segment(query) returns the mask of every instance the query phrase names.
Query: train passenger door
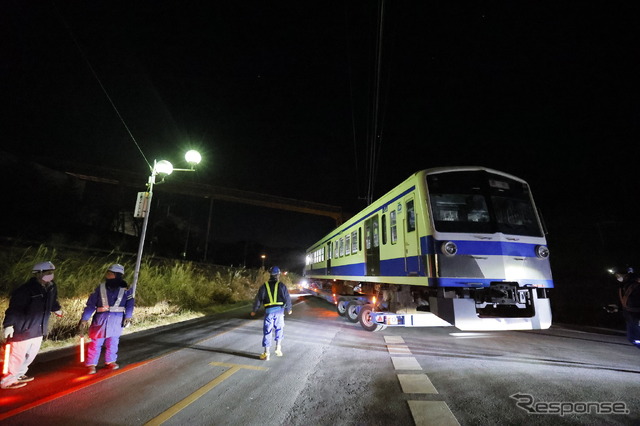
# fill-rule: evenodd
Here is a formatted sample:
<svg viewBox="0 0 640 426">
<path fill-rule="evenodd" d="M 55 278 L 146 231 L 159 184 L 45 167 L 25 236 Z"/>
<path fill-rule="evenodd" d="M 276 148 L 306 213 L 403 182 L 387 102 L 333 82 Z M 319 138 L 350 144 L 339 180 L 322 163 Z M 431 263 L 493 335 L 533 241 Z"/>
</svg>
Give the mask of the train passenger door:
<svg viewBox="0 0 640 426">
<path fill-rule="evenodd" d="M 326 274 L 329 275 L 331 274 L 331 269 L 332 249 L 332 243 L 328 241 L 326 249 L 326 254 L 325 256 L 327 260 L 326 261 L 327 270 L 326 268 Z"/>
<path fill-rule="evenodd" d="M 418 275 L 420 269 L 419 252 L 417 223 L 415 206 L 413 196 L 405 198 L 405 204 L 404 208 L 405 214 L 403 219 L 404 223 L 403 229 L 404 237 L 404 244 L 405 270 L 408 276 Z"/>
<path fill-rule="evenodd" d="M 379 223 L 378 216 L 377 214 L 364 221 L 365 233 L 365 251 L 366 273 L 367 276 L 378 276 L 380 272 L 380 254 Z"/>
</svg>

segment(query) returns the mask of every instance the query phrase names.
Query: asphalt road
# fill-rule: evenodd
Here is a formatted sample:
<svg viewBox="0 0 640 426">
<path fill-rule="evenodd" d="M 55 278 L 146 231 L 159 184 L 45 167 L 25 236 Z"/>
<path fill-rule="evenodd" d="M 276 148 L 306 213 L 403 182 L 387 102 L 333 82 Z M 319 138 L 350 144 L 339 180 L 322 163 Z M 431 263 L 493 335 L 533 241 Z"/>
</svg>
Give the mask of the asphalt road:
<svg viewBox="0 0 640 426">
<path fill-rule="evenodd" d="M 546 331 L 463 333 L 452 327 L 424 328 L 391 328 L 372 334 L 338 316 L 327 302 L 314 298 L 301 298 L 294 307 L 294 315 L 286 317 L 284 356 L 261 362 L 258 357 L 261 350 L 261 318 L 250 319 L 248 308 L 125 336 L 120 347 L 120 370 L 86 376 L 74 348 L 39 355 L 30 371 L 37 379 L 24 388 L 0 392 L 0 422 L 9 425 L 142 425 L 146 424 L 189 425 L 489 425 L 640 424 L 640 351 L 627 343 L 624 336 L 593 333 L 554 326 Z"/>
</svg>

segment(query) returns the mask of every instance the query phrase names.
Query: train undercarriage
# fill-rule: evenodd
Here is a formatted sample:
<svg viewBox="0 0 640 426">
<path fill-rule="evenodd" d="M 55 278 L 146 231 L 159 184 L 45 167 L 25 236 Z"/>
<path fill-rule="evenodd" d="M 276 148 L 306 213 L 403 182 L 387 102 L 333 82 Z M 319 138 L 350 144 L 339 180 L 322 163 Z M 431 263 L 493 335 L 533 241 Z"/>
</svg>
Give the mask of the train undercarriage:
<svg viewBox="0 0 640 426">
<path fill-rule="evenodd" d="M 313 280 L 309 285 L 310 291 L 335 305 L 339 315 L 354 323 L 359 322 L 366 331 L 380 331 L 390 326 L 411 327 L 440 326 L 454 326 L 462 331 L 485 330 L 512 330 L 545 329 L 551 325 L 551 314 L 547 288 L 522 287 L 516 282 L 493 282 L 489 286 L 438 288 L 425 286 L 329 280 Z"/>
</svg>

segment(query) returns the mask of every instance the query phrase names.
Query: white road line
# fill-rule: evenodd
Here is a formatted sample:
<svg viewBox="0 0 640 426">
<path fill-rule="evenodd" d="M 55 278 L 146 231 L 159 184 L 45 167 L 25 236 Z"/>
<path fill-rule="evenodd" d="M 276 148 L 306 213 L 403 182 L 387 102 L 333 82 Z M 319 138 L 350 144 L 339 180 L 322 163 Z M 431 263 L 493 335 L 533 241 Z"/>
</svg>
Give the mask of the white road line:
<svg viewBox="0 0 640 426">
<path fill-rule="evenodd" d="M 430 426 L 434 425 L 443 426 L 461 426 L 449 408 L 446 402 L 442 401 L 421 401 L 407 400 L 408 404 L 416 426 Z M 404 394 L 439 394 L 426 374 L 408 374 L 398 373 L 397 376 Z M 385 341 L 390 355 L 411 355 L 411 352 L 405 343 L 403 338 L 399 336 L 384 336 Z M 395 370 L 422 370 L 415 357 L 391 357 Z"/>
<path fill-rule="evenodd" d="M 404 393 L 438 394 L 438 392 L 435 388 L 426 374 L 399 374 L 397 375 Z"/>
<path fill-rule="evenodd" d="M 396 370 L 422 370 L 422 368 L 414 357 L 395 357 L 391 357 L 393 363 Z"/>
<path fill-rule="evenodd" d="M 405 343 L 403 338 L 400 336 L 384 336 L 385 342 L 388 344 L 398 344 Z"/>
<path fill-rule="evenodd" d="M 388 351 L 391 355 L 410 355 L 412 354 L 407 345 L 387 345 Z"/>
<path fill-rule="evenodd" d="M 454 333 L 449 333 L 450 336 L 458 338 L 483 338 L 492 337 L 495 335 L 488 333 L 483 333 L 463 332 L 458 332 Z"/>
<path fill-rule="evenodd" d="M 409 400 L 408 403 L 413 416 L 414 420 L 416 426 L 430 426 L 434 425 L 443 426 L 461 426 L 450 410 L 447 404 L 442 401 L 413 401 Z"/>
</svg>

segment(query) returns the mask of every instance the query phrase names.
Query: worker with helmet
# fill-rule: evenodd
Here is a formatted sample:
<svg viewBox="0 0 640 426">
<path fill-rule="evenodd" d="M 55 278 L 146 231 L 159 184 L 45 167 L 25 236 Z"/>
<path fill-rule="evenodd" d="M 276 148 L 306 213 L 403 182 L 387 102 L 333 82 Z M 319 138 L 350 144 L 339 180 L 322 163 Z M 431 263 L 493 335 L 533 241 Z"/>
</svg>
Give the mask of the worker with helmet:
<svg viewBox="0 0 640 426">
<path fill-rule="evenodd" d="M 623 315 L 627 325 L 627 337 L 630 342 L 640 349 L 640 278 L 634 271 L 633 267 L 623 266 L 611 270 L 619 283 L 619 297 L 621 304 Z"/>
<path fill-rule="evenodd" d="M 88 369 L 87 374 L 95 374 L 103 345 L 105 346 L 105 368 L 112 370 L 118 369 L 117 360 L 119 341 L 123 328 L 130 324 L 134 308 L 134 297 L 126 282 L 123 278 L 124 274 L 124 267 L 119 264 L 112 264 L 105 273 L 105 280 L 95 290 L 88 299 L 79 324 L 79 335 L 88 333 L 91 340 L 87 347 L 86 365 Z M 90 328 L 88 323 L 93 314 L 93 318 Z"/>
<path fill-rule="evenodd" d="M 292 315 L 292 302 L 287 288 L 283 283 L 279 281 L 280 271 L 279 267 L 275 266 L 270 270 L 270 279 L 260 287 L 254 301 L 253 308 L 250 316 L 254 316 L 261 305 L 265 307 L 265 314 L 263 328 L 263 339 L 262 341 L 263 351 L 259 358 L 262 360 L 269 360 L 270 356 L 271 336 L 272 332 L 275 332 L 275 339 L 276 347 L 275 352 L 276 356 L 283 356 L 281 345 L 283 336 L 284 320 L 284 315 L 285 311 Z"/>
<path fill-rule="evenodd" d="M 38 353 L 44 336 L 48 334 L 48 325 L 51 311 L 59 317 L 63 316 L 62 310 L 58 300 L 57 287 L 53 280 L 55 267 L 50 261 L 36 263 L 32 269 L 32 276 L 29 281 L 19 287 L 12 293 L 3 323 L 3 334 L 9 345 L 10 354 L 8 366 L 8 373 L 0 381 L 0 388 L 5 389 L 13 389 L 25 386 L 34 378 L 26 375 L 28 368 Z"/>
</svg>

